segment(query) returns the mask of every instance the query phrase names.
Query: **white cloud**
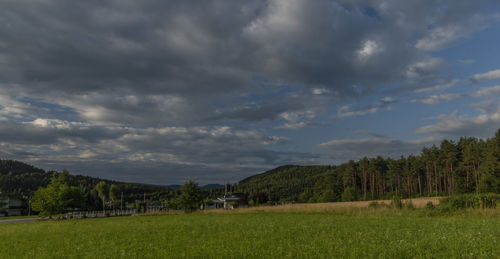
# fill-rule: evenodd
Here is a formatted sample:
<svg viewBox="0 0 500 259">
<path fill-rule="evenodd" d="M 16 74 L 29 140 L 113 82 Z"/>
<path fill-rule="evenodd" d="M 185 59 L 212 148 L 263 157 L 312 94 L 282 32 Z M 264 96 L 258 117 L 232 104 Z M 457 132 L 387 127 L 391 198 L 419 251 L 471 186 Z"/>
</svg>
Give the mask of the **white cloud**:
<svg viewBox="0 0 500 259">
<path fill-rule="evenodd" d="M 369 114 L 373 114 L 383 110 L 391 110 L 392 108 L 390 105 L 396 102 L 392 97 L 386 96 L 375 103 L 367 106 L 361 107 L 352 108 L 351 106 L 347 105 L 341 106 L 337 111 L 337 118 L 346 118 L 356 116 L 360 116 Z"/>
<path fill-rule="evenodd" d="M 382 97 L 381 102 L 387 103 L 391 103 L 395 101 L 392 97 L 387 96 L 383 98 Z"/>
<path fill-rule="evenodd" d="M 90 124 L 78 122 L 72 122 L 55 119 L 38 118 L 34 120 L 26 123 L 31 124 L 37 127 L 46 128 L 51 128 L 68 130 L 74 127 L 87 127 L 91 126 Z"/>
<path fill-rule="evenodd" d="M 287 122 L 282 125 L 281 125 L 276 128 L 291 129 L 301 129 L 307 127 L 309 124 L 305 122 Z"/>
<path fill-rule="evenodd" d="M 464 136 L 472 136 L 485 138 L 487 137 L 491 137 L 499 127 L 500 123 L 500 108 L 497 106 L 495 110 L 493 110 L 489 113 L 482 113 L 474 117 L 464 117 L 454 116 L 444 117 L 444 119 L 434 124 L 421 127 L 415 130 L 415 133 L 422 134 L 438 134 L 450 138 L 454 138 Z"/>
<path fill-rule="evenodd" d="M 438 27 L 431 30 L 430 33 L 423 38 L 419 40 L 416 45 L 416 48 L 429 51 L 430 50 L 437 50 L 441 48 L 447 44 L 466 34 L 461 27 L 455 24 L 452 24 L 441 27 Z"/>
<path fill-rule="evenodd" d="M 495 97 L 499 95 L 500 95 L 500 85 L 496 85 L 498 86 L 487 87 L 483 87 L 476 91 L 474 95 L 478 97 Z M 500 69 L 499 71 L 499 77 L 500 75 Z"/>
<path fill-rule="evenodd" d="M 336 139 L 320 144 L 319 147 L 326 150 L 328 157 L 337 161 L 357 160 L 363 157 L 374 157 L 378 156 L 389 157 L 398 157 L 402 155 L 419 154 L 421 149 L 425 146 L 436 143 L 441 138 L 437 137 L 433 137 L 408 141 L 405 141 L 388 138 L 378 137 L 370 137 L 372 138 L 350 139 L 352 138 L 342 139 Z"/>
<path fill-rule="evenodd" d="M 367 59 L 376 54 L 382 52 L 382 47 L 374 41 L 370 40 L 366 40 L 363 44 L 363 45 L 357 52 L 358 58 L 362 60 L 363 60 Z"/>
<path fill-rule="evenodd" d="M 413 78 L 417 78 L 424 75 L 429 74 L 435 73 L 441 69 L 445 63 L 443 59 L 439 58 L 431 57 L 427 57 L 424 59 L 416 62 L 409 65 L 406 72 L 406 76 L 411 79 Z"/>
<path fill-rule="evenodd" d="M 0 115 L 6 116 L 10 116 L 18 118 L 21 118 L 27 115 L 27 114 L 32 108 L 30 104 L 16 100 L 16 99 L 8 95 L 4 95 L 0 94 Z"/>
<path fill-rule="evenodd" d="M 327 94 L 331 92 L 329 89 L 323 88 L 314 88 L 313 87 L 312 94 L 317 95 Z"/>
<path fill-rule="evenodd" d="M 435 86 L 418 89 L 413 91 L 415 93 L 424 93 L 440 91 L 448 89 L 453 87 L 460 81 L 458 80 L 453 80 L 447 83 L 435 85 Z"/>
<path fill-rule="evenodd" d="M 411 100 L 413 101 L 411 102 L 419 102 L 424 104 L 433 105 L 438 104 L 441 102 L 445 101 L 447 102 L 461 98 L 462 98 L 466 95 L 463 94 L 452 93 L 448 94 L 443 94 L 427 96 Z"/>
<path fill-rule="evenodd" d="M 475 74 L 473 77 L 473 79 L 480 81 L 483 80 L 495 80 L 500 79 L 500 69 L 496 69 L 498 70 L 493 70 L 485 73 L 479 74 Z"/>
<path fill-rule="evenodd" d="M 378 107 L 370 107 L 365 109 L 355 110 L 351 110 L 351 107 L 346 105 L 347 106 L 344 106 L 340 107 L 337 113 L 337 117 L 340 118 L 346 118 L 355 116 L 359 116 L 368 114 L 372 114 L 377 112 L 381 109 Z"/>
<path fill-rule="evenodd" d="M 280 114 L 281 118 L 286 121 L 283 125 L 278 126 L 277 128 L 294 129 L 300 129 L 308 127 L 312 127 L 319 126 L 319 124 L 310 122 L 310 120 L 314 119 L 316 117 L 316 113 L 312 110 L 306 110 L 308 111 L 294 112 L 285 112 Z"/>
</svg>

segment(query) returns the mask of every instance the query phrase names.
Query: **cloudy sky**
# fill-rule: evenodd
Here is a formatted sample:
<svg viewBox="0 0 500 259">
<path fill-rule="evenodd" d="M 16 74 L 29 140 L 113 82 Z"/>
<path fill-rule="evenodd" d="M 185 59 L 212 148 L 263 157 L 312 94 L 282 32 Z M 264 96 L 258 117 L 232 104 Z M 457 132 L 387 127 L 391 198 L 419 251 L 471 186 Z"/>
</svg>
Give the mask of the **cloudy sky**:
<svg viewBox="0 0 500 259">
<path fill-rule="evenodd" d="M 202 184 L 232 182 L 283 164 L 335 164 L 365 156 L 396 156 L 419 153 L 422 147 L 463 136 L 491 137 L 500 125 L 500 8 L 496 1 L 430 0 L 401 1 L 397 0 L 316 0 L 231 0 L 181 1 L 121 0 L 96 1 L 32 0 L 0 0 L 0 158 L 21 160 L 48 170 L 68 169 L 73 173 L 125 181 L 159 184 L 176 184 L 192 179 Z"/>
</svg>

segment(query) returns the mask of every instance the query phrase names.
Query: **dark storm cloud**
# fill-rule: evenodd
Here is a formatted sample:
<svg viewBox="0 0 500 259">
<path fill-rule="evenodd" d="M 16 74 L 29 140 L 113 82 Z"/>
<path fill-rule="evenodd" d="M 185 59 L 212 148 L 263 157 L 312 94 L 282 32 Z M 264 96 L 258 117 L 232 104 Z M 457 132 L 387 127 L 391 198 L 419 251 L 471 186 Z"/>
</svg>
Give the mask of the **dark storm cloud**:
<svg viewBox="0 0 500 259">
<path fill-rule="evenodd" d="M 332 89 L 343 96 L 365 94 L 376 91 L 378 86 L 382 83 L 422 74 L 429 69 L 435 69 L 433 60 L 424 60 L 420 50 L 438 47 L 476 28 L 481 19 L 475 17 L 479 4 L 469 4 L 465 1 L 442 2 L 442 8 L 437 12 L 433 1 L 415 2 L 382 1 L 370 4 L 362 1 L 164 1 L 87 1 L 69 4 L 58 0 L 39 1 L 3 1 L 0 5 L 0 81 L 18 84 L 19 94 L 49 97 L 60 102 L 64 99 L 76 99 L 94 93 L 112 97 L 126 92 L 141 100 L 151 95 L 181 96 L 190 101 L 192 96 L 203 95 L 209 99 L 214 95 L 231 92 L 251 93 L 259 88 L 258 78 L 284 85 L 298 85 L 305 88 L 324 87 Z M 101 113 L 121 111 L 129 113 L 131 118 L 124 118 L 125 124 L 145 114 L 137 111 L 137 106 L 117 106 L 100 99 Z M 191 114 L 206 110 L 229 108 L 222 103 L 218 107 L 201 105 L 185 113 Z M 245 110 L 227 117 L 233 118 L 240 114 L 245 118 Z M 453 27 L 453 35 L 445 34 L 447 27 Z"/>
<path fill-rule="evenodd" d="M 273 120 L 288 112 L 299 112 L 309 110 L 319 111 L 328 106 L 330 102 L 338 101 L 338 97 L 330 94 L 314 94 L 310 92 L 301 91 L 296 93 L 290 93 L 286 96 L 281 96 L 280 98 L 268 100 L 263 100 L 260 104 L 254 102 L 248 105 L 239 106 L 235 106 L 230 109 L 220 109 L 215 112 L 216 115 L 206 118 L 207 121 L 213 120 L 236 119 L 247 121 L 256 121 Z"/>
<path fill-rule="evenodd" d="M 88 143 L 95 143 L 105 139 L 107 140 L 115 138 L 119 136 L 125 132 L 124 129 L 116 128 L 111 128 L 92 126 L 81 123 L 73 123 L 65 121 L 55 120 L 38 119 L 28 122 L 19 122 L 6 119 L 0 119 L 0 138 L 3 143 L 34 145 L 42 145 L 55 144 L 62 139 L 69 139 L 81 141 Z"/>
<path fill-rule="evenodd" d="M 249 122 L 264 126 L 267 121 L 285 122 L 277 128 L 297 129 L 322 124 L 312 120 L 332 106 L 343 106 L 347 102 L 382 92 L 390 86 L 400 91 L 431 85 L 446 66 L 444 60 L 433 56 L 431 51 L 437 50 L 482 28 L 485 19 L 479 15 L 482 2 L 448 0 L 440 1 L 402 1 L 392 0 L 370 1 L 324 0 L 312 1 L 286 0 L 183 1 L 121 0 L 68 2 L 61 0 L 2 0 L 0 5 L 0 142 L 2 153 L 48 166 L 58 164 L 84 171 L 84 165 L 116 180 L 122 168 L 147 169 L 151 176 L 134 176 L 131 170 L 125 170 L 128 180 L 152 182 L 146 178 L 178 180 L 184 172 L 207 180 L 207 175 L 243 175 L 283 163 L 316 161 L 317 155 L 272 151 L 286 139 L 268 135 L 265 130 L 250 130 L 241 125 Z M 358 115 L 389 108 L 393 99 L 386 98 L 370 106 L 347 107 L 346 114 Z M 224 127 L 236 120 L 242 128 Z"/>
<path fill-rule="evenodd" d="M 282 164 L 310 164 L 318 161 L 319 155 L 303 153 L 271 151 L 267 147 L 286 142 L 288 140 L 277 137 L 269 137 L 259 132 L 250 130 L 241 130 L 228 127 L 196 127 L 192 128 L 176 127 L 166 127 L 168 128 L 124 129 L 127 133 L 117 132 L 117 137 L 113 139 L 103 139 L 98 142 L 89 142 L 84 139 L 71 139 L 76 142 L 65 145 L 53 145 L 49 143 L 30 143 L 41 145 L 32 149 L 32 154 L 21 154 L 17 153 L 14 145 L 4 144 L 2 153 L 14 155 L 43 168 L 60 170 L 65 168 L 73 172 L 126 181 L 143 182 L 160 184 L 181 183 L 187 179 L 193 179 L 202 183 L 230 181 L 234 181 Z"/>
</svg>

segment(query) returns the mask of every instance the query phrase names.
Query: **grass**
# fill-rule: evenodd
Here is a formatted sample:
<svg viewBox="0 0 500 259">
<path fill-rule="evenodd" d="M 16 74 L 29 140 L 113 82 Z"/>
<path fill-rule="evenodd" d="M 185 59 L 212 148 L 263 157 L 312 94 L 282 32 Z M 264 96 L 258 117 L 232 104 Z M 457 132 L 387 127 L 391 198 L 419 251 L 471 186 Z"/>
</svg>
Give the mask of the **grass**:
<svg viewBox="0 0 500 259">
<path fill-rule="evenodd" d="M 326 212 L 262 212 L 256 211 L 241 213 L 200 213 L 176 215 L 127 217 L 8 224 L 0 225 L 0 246 L 0 253 L 3 258 L 72 258 L 79 257 L 102 258 L 336 258 L 421 257 L 449 258 L 458 257 L 475 257 L 496 258 L 500 253 L 500 217 L 471 214 L 456 216 L 426 217 L 417 212 L 410 211 L 405 214 L 386 214 L 386 209 L 374 210 L 366 209 L 357 213 L 346 214 L 342 209 L 338 213 Z"/>
<path fill-rule="evenodd" d="M 365 201 L 343 202 L 317 203 L 305 203 L 287 204 L 276 206 L 261 206 L 245 208 L 230 211 L 224 210 L 208 210 L 204 213 L 241 213 L 264 212 L 302 212 L 306 213 L 315 212 L 341 213 L 346 214 L 365 214 L 365 212 L 372 213 L 374 210 L 366 210 L 374 203 L 378 203 L 378 207 L 388 206 L 391 204 L 391 200 L 377 200 L 375 201 Z M 412 203 L 415 208 L 424 208 L 428 202 L 439 205 L 439 197 L 427 198 L 419 198 L 411 199 Z M 384 210 L 390 214 L 394 214 L 395 210 Z M 408 203 L 410 199 L 402 200 L 403 204 Z M 377 212 L 382 212 L 385 211 L 378 208 Z"/>
</svg>

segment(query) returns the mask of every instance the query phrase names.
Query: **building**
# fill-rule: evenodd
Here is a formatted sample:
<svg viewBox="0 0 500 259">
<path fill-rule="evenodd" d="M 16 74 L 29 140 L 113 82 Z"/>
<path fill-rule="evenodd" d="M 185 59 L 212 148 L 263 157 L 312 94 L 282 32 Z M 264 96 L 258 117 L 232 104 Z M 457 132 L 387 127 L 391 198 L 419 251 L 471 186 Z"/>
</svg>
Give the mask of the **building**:
<svg viewBox="0 0 500 259">
<path fill-rule="evenodd" d="M 19 199 L 13 198 L 6 195 L 4 195 L 0 194 L 0 217 L 3 216 L 20 216 L 22 212 L 22 201 Z"/>
<path fill-rule="evenodd" d="M 247 198 L 245 195 L 237 194 L 233 195 L 226 195 L 222 197 L 220 197 L 214 200 L 212 200 L 213 206 L 207 208 L 211 208 L 220 209 L 218 208 L 228 209 L 241 208 L 248 207 Z"/>
</svg>

